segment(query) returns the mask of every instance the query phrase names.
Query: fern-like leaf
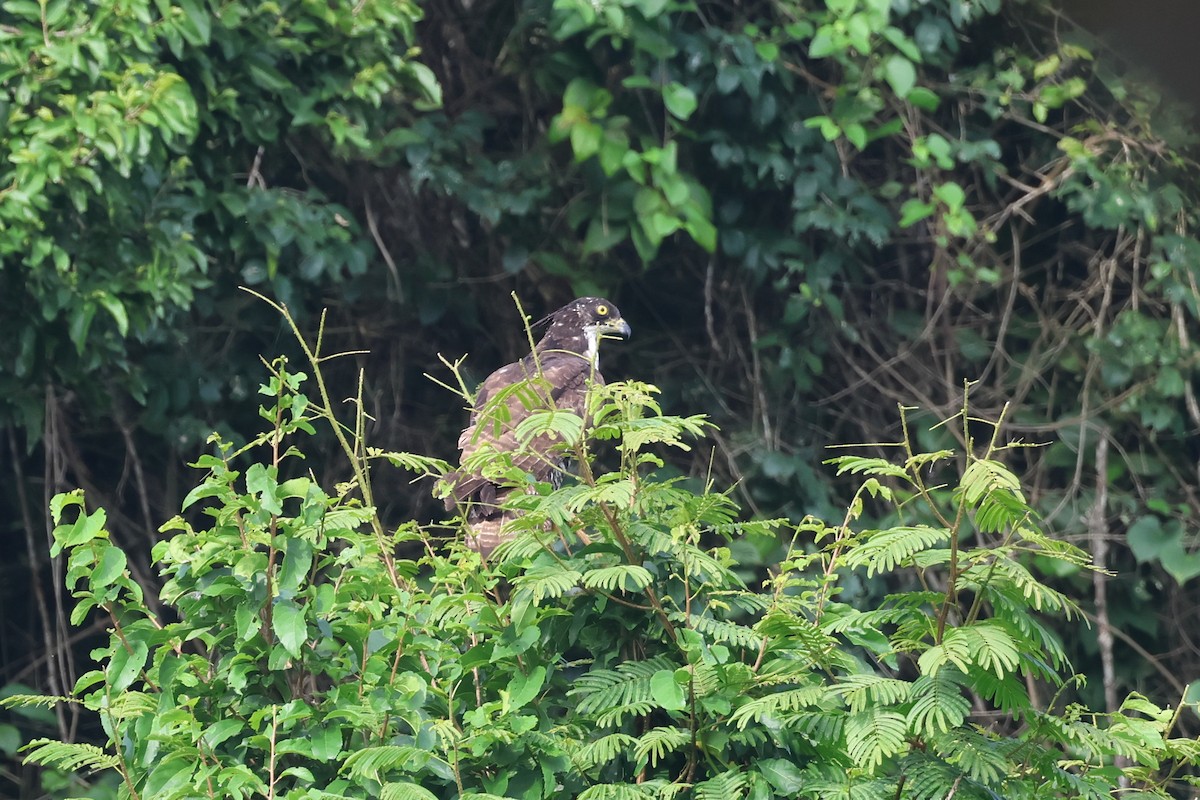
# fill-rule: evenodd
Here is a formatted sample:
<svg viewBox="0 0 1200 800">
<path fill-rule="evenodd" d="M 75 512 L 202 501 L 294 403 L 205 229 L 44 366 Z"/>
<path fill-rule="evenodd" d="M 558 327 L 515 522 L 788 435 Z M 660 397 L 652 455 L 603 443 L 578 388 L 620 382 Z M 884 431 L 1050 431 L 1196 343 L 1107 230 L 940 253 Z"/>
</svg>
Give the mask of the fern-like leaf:
<svg viewBox="0 0 1200 800">
<path fill-rule="evenodd" d="M 582 574 L 574 569 L 567 569 L 556 565 L 534 567 L 513 579 L 515 593 L 528 594 L 534 604 L 538 606 L 545 598 L 557 598 L 579 585 Z"/>
<path fill-rule="evenodd" d="M 1017 498 L 1024 504 L 1025 499 L 1020 487 L 1020 480 L 1008 467 L 997 461 L 986 459 L 977 459 L 968 465 L 960 480 L 959 489 L 964 495 L 966 502 L 973 507 L 977 506 L 992 494 L 1004 493 Z M 1019 517 L 1012 522 L 1019 521 Z"/>
<path fill-rule="evenodd" d="M 586 789 L 578 795 L 578 800 L 652 800 L 656 796 L 644 785 L 621 783 L 619 784 L 597 784 Z"/>
<path fill-rule="evenodd" d="M 674 670 L 677 665 L 662 656 L 639 662 L 626 662 L 618 665 L 615 670 L 595 670 L 578 678 L 569 694 L 582 696 L 577 711 L 584 715 L 597 714 L 597 722 L 602 726 L 617 725 L 628 715 L 642 715 L 657 707 L 651 688 L 651 677 L 660 670 Z"/>
<path fill-rule="evenodd" d="M 911 483 L 911 479 L 905 469 L 881 458 L 847 455 L 826 459 L 823 463 L 837 466 L 837 475 L 849 474 L 864 474 L 899 478 Z"/>
<path fill-rule="evenodd" d="M 903 752 L 907 749 L 907 725 L 905 717 L 897 713 L 879 708 L 870 708 L 848 716 L 845 729 L 848 755 L 870 775 L 883 764 L 885 759 Z"/>
<path fill-rule="evenodd" d="M 753 629 L 736 623 L 720 620 L 708 615 L 693 614 L 687 615 L 679 612 L 675 612 L 670 615 L 673 622 L 680 622 L 706 636 L 709 641 L 733 644 L 738 647 L 751 648 L 758 648 L 762 641 L 762 636 Z"/>
<path fill-rule="evenodd" d="M 663 759 L 666 755 L 688 745 L 691 740 L 691 735 L 688 731 L 672 727 L 657 727 L 644 734 L 638 739 L 634 749 L 635 758 L 640 762 L 644 763 L 647 758 L 651 767 L 657 767 L 659 761 Z"/>
<path fill-rule="evenodd" d="M 836 646 L 837 641 L 820 627 L 804 618 L 781 609 L 767 613 L 754 627 L 756 634 L 786 642 L 789 648 L 804 653 L 815 662 L 820 662 Z"/>
<path fill-rule="evenodd" d="M 744 730 L 750 722 L 759 722 L 765 719 L 782 719 L 800 710 L 825 708 L 831 705 L 831 693 L 827 687 L 822 685 L 817 685 L 776 692 L 749 701 L 739 707 L 732 713 L 731 720 L 740 730 Z"/>
<path fill-rule="evenodd" d="M 904 797 L 913 800 L 945 800 L 945 798 L 963 796 L 958 789 L 964 778 L 963 773 L 940 759 L 934 758 L 922 753 L 914 753 L 905 759 L 902 768 L 906 781 L 904 787 Z"/>
<path fill-rule="evenodd" d="M 877 573 L 890 572 L 898 566 L 909 564 L 916 553 L 946 541 L 950 538 L 950 529 L 925 526 L 902 526 L 878 531 L 867 531 L 861 534 L 861 541 L 849 549 L 844 556 L 845 562 L 850 567 L 866 566 L 868 578 Z"/>
<path fill-rule="evenodd" d="M 388 783 L 383 786 L 380 793 L 380 800 L 437 800 L 437 796 L 427 789 L 413 783 Z"/>
<path fill-rule="evenodd" d="M 996 785 L 1007 775 L 1013 773 L 1014 769 L 1006 750 L 1021 750 L 1027 746 L 1021 739 L 999 740 L 976 730 L 959 728 L 931 739 L 933 750 L 942 758 L 967 774 L 969 778 L 985 785 Z"/>
<path fill-rule="evenodd" d="M 79 699 L 73 697 L 44 695 L 14 694 L 0 699 L 0 708 L 28 708 L 37 707 L 48 708 L 59 704 L 68 703 L 77 704 L 83 702 Z"/>
<path fill-rule="evenodd" d="M 962 585 L 971 589 L 1004 594 L 1020 605 L 1031 606 L 1036 610 L 1063 613 L 1070 619 L 1083 616 L 1078 604 L 1063 594 L 1041 583 L 1027 568 L 1011 559 L 1003 557 L 993 559 L 990 552 L 987 561 L 972 563 L 961 575 Z"/>
<path fill-rule="evenodd" d="M 746 775 L 735 768 L 696 784 L 694 788 L 694 796 L 696 800 L 738 800 L 744 796 L 748 780 Z"/>
<path fill-rule="evenodd" d="M 449 463 L 441 459 L 406 452 L 386 451 L 376 448 L 368 448 L 367 453 L 369 457 L 374 458 L 381 457 L 389 461 L 392 465 L 423 476 L 442 476 L 451 469 Z"/>
<path fill-rule="evenodd" d="M 970 711 L 970 706 L 951 670 L 943 668 L 933 676 L 921 675 L 911 684 L 913 703 L 908 713 L 908 723 L 914 734 L 927 738 L 937 733 L 946 732 L 961 725 Z"/>
<path fill-rule="evenodd" d="M 1012 635 L 995 620 L 985 620 L 978 623 L 950 630 L 940 644 L 930 648 L 919 657 L 918 665 L 923 675 L 934 675 L 944 664 L 951 663 L 965 673 L 972 672 L 972 666 L 982 667 L 1001 677 L 1016 669 L 1020 661 L 1020 651 Z"/>
<path fill-rule="evenodd" d="M 863 673 L 846 676 L 832 690 L 842 696 L 849 706 L 851 712 L 860 712 L 870 706 L 893 706 L 906 702 L 913 689 L 913 684 L 906 681 L 888 678 L 872 673 Z"/>
<path fill-rule="evenodd" d="M 611 592 L 621 590 L 631 592 L 638 592 L 647 587 L 654 580 L 651 574 L 644 566 L 633 564 L 622 564 L 606 567 L 602 567 L 585 572 L 582 576 L 582 582 L 585 587 Z"/>
<path fill-rule="evenodd" d="M 96 771 L 116 768 L 120 764 L 120 759 L 96 746 L 84 743 L 67 743 L 41 738 L 30 742 L 22 748 L 25 763 L 54 767 L 68 773 L 83 770 L 92 770 Z"/>
<path fill-rule="evenodd" d="M 388 745 L 362 748 L 350 754 L 343 763 L 342 768 L 354 777 L 367 777 L 377 780 L 382 780 L 381 773 L 392 771 L 410 772 L 423 766 L 435 757 L 428 750 L 411 746 Z"/>
<path fill-rule="evenodd" d="M 604 728 L 619 726 L 628 717 L 642 717 L 659 707 L 658 703 L 651 701 L 635 701 L 607 709 L 596 717 L 597 727 Z"/>
<path fill-rule="evenodd" d="M 715 588 L 726 588 L 731 587 L 744 588 L 744 583 L 732 572 L 728 566 L 715 558 L 709 553 L 683 540 L 678 544 L 675 552 L 679 560 L 684 566 L 689 574 Z"/>
<path fill-rule="evenodd" d="M 609 763 L 633 748 L 638 742 L 637 738 L 625 733 L 617 732 L 602 737 L 572 752 L 571 760 L 579 769 L 585 771 Z"/>
</svg>

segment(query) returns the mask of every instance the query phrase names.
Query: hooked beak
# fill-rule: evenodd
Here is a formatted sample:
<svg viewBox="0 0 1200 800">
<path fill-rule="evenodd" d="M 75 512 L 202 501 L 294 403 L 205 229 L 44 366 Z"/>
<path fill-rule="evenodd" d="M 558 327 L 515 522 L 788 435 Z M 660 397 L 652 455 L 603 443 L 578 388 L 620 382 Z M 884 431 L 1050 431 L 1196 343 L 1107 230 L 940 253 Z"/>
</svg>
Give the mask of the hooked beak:
<svg viewBox="0 0 1200 800">
<path fill-rule="evenodd" d="M 631 334 L 631 329 L 628 323 L 622 318 L 618 318 L 607 321 L 600 329 L 603 334 L 611 334 L 621 338 L 629 338 Z"/>
</svg>

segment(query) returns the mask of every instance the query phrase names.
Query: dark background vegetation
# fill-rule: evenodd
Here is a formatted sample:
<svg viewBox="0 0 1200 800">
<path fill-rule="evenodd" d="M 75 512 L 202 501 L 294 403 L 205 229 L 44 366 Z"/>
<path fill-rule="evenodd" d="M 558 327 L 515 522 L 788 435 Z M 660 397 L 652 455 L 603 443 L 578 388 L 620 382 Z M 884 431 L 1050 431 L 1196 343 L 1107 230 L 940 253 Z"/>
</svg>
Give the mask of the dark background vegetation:
<svg viewBox="0 0 1200 800">
<path fill-rule="evenodd" d="M 534 319 L 579 294 L 604 294 L 619 304 L 635 335 L 604 352 L 605 374 L 656 383 L 670 412 L 707 414 L 720 426 L 711 443 L 666 468 L 729 486 L 750 515 L 837 517 L 846 498 L 821 462 L 832 443 L 896 441 L 899 404 L 919 407 L 926 423 L 958 412 L 969 379 L 974 413 L 995 418 L 1008 403 L 1006 436 L 1044 444 L 1014 464 L 1049 532 L 1087 547 L 1116 573 L 1107 582 L 1067 573 L 1060 580 L 1110 625 L 1063 632 L 1098 704 L 1134 688 L 1169 703 L 1196 677 L 1200 409 L 1194 392 L 1198 309 L 1196 211 L 1200 187 L 1191 116 L 1127 70 L 1142 50 L 1111 51 L 1039 1 L 854 3 L 495 2 L 359 3 L 353 16 L 318 2 L 126 4 L 121 12 L 65 2 L 5 4 L 0 24 L 0 423 L 2 427 L 0 683 L 63 693 L 86 666 L 88 641 L 104 626 L 72 630 L 58 564 L 48 560 L 47 499 L 58 491 L 83 486 L 90 505 L 103 505 L 136 579 L 154 595 L 149 549 L 195 479 L 188 467 L 214 429 L 236 441 L 253 431 L 263 357 L 294 350 L 275 311 L 237 288 L 245 285 L 285 303 L 309 332 L 325 310 L 325 352 L 354 351 L 328 368 L 343 396 L 354 396 L 360 370 L 374 444 L 449 458 L 466 413 L 424 373 L 449 377 L 438 357 L 459 358 L 475 379 L 524 351 L 526 338 L 511 292 Z M 428 485 L 381 473 L 377 492 L 385 521 L 441 519 Z M 317 458 L 307 464 L 326 486 L 344 477 Z M 70 737 L 71 718 L 44 720 Z M 863 585 L 864 603 L 888 587 Z M 772 552 L 744 553 L 767 566 Z"/>
</svg>

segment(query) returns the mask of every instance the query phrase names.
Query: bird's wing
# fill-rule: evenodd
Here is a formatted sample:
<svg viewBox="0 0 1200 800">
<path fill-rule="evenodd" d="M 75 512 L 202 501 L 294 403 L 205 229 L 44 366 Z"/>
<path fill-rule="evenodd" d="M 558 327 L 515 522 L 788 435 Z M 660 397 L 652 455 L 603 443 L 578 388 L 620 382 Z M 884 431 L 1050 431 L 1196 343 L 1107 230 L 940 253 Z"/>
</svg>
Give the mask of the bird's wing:
<svg viewBox="0 0 1200 800">
<path fill-rule="evenodd" d="M 480 387 L 470 423 L 458 438 L 462 467 L 445 478 L 452 488 L 446 500 L 447 509 L 473 502 L 482 505 L 472 514 L 477 518 L 490 515 L 486 508 L 494 508 L 504 498 L 496 472 L 486 475 L 491 470 L 506 469 L 509 464 L 539 480 L 547 480 L 563 460 L 561 451 L 574 442 L 565 442 L 554 432 L 546 431 L 522 440 L 518 427 L 535 412 L 554 409 L 569 411 L 582 417 L 586 409 L 586 394 L 589 381 L 602 382 L 585 359 L 573 354 L 548 354 L 539 360 L 540 372 L 532 363 L 520 362 L 508 365 L 489 376 Z M 490 454 L 505 454 L 507 459 L 491 458 Z"/>
</svg>

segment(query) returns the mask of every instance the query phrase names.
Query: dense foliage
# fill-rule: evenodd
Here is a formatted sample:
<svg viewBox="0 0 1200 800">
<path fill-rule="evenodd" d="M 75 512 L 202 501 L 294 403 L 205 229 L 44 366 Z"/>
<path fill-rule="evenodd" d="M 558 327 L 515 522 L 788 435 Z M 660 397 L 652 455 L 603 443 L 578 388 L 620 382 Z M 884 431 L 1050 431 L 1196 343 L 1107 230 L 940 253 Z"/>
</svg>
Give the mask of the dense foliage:
<svg viewBox="0 0 1200 800">
<path fill-rule="evenodd" d="M 919 404 L 933 421 L 959 412 L 966 379 L 978 414 L 1004 420 L 1007 435 L 1047 446 L 1004 453 L 1048 535 L 1078 544 L 1118 574 L 1109 580 L 1062 562 L 1055 579 L 1096 624 L 1062 626 L 1066 650 L 1093 675 L 1084 699 L 1111 712 L 1132 688 L 1167 706 L 1186 692 L 1198 609 L 1196 357 L 1199 176 L 1186 121 L 1112 55 L 1036 0 L 848 0 L 711 3 L 611 0 L 280 2 L 7 0 L 0 11 L 0 422 L 5 428 L 0 537 L 12 557 L 1 566 L 3 690 L 65 694 L 90 667 L 86 654 L 107 623 L 71 634 L 61 556 L 46 561 L 49 497 L 77 486 L 107 511 L 109 532 L 148 603 L 157 604 L 156 529 L 179 509 L 189 481 L 182 465 L 207 452 L 212 429 L 238 449 L 255 435 L 246 400 L 259 380 L 259 356 L 292 348 L 274 312 L 236 289 L 249 284 L 286 303 L 307 330 L 326 306 L 330 347 L 364 352 L 326 365 L 335 397 L 357 396 L 374 442 L 415 453 L 449 456 L 464 414 L 423 374 L 464 353 L 467 384 L 521 351 L 526 338 L 506 291 L 515 288 L 536 313 L 578 294 L 601 290 L 619 303 L 636 330 L 631 345 L 606 357 L 606 374 L 635 376 L 661 387 L 663 408 L 704 410 L 718 425 L 711 450 L 669 453 L 662 475 L 712 476 L 751 518 L 835 517 L 843 486 L 817 465 L 830 442 L 898 440 L 894 403 Z M 439 514 L 426 486 L 390 477 L 373 506 L 386 530 Z M 0 719 L 0 751 L 9 754 L 34 734 L 83 735 L 78 708 Z M 309 466 L 322 487 L 354 477 L 329 433 L 311 442 Z M 767 536 L 736 551 L 746 570 L 775 568 L 788 550 Z M 855 607 L 869 609 L 915 576 L 855 580 Z M 918 449 L 965 448 L 957 428 L 918 425 Z M 867 503 L 880 528 L 897 521 L 892 507 Z"/>
<path fill-rule="evenodd" d="M 302 393 L 305 375 L 276 360 L 260 414 L 269 427 L 240 453 L 224 442 L 196 464 L 206 475 L 183 504 L 204 506 L 202 526 L 175 518 L 154 553 L 165 578 L 162 599 L 176 620 L 151 612 L 108 534 L 104 510 L 89 511 L 80 492 L 55 497 L 55 549 L 65 555 L 76 624 L 98 609 L 108 618 L 112 633 L 68 699 L 13 697 L 9 704 L 78 703 L 103 720 L 105 746 L 38 740 L 26 747 L 31 762 L 119 773 L 117 797 L 132 798 L 579 798 L 1107 798 L 1120 787 L 1162 799 L 1200 763 L 1200 743 L 1173 735 L 1179 713 L 1134 694 L 1107 715 L 1078 706 L 1061 643 L 1045 619 L 1079 617 L 1077 604 L 1037 579 L 1031 561 L 1087 566 L 1086 554 L 1041 532 L 994 435 L 964 452 L 914 453 L 908 438 L 897 462 L 855 455 L 832 459 L 841 471 L 865 477 L 841 523 L 738 522 L 729 495 L 651 479 L 661 447 L 687 447 L 705 421 L 663 415 L 649 385 L 628 381 L 594 389 L 590 440 L 615 442 L 618 468 L 605 473 L 587 440 L 573 447 L 581 480 L 558 489 L 535 483 L 509 501 L 524 512 L 490 567 L 459 543 L 448 548 L 435 529 L 408 524 L 388 533 L 360 498 L 386 462 L 435 477 L 447 468 L 433 458 L 369 448 L 352 422 L 339 431 L 358 479 L 331 494 L 296 466 L 314 425 L 341 425 L 323 388 L 315 401 Z M 742 580 L 732 548 L 787 528 L 787 556 L 762 586 Z M 890 575 L 915 569 L 924 586 L 890 594 L 876 609 L 859 610 L 839 599 L 854 575 Z M 529 439 L 550 431 L 570 441 L 585 421 L 549 406 L 521 426 Z M 868 494 L 903 508 L 908 523 L 876 530 L 856 525 Z M 420 541 L 417 560 L 395 558 L 398 543 Z M 528 482 L 505 453 L 491 467 Z M 930 477 L 952 481 L 948 488 L 929 488 Z"/>
</svg>

